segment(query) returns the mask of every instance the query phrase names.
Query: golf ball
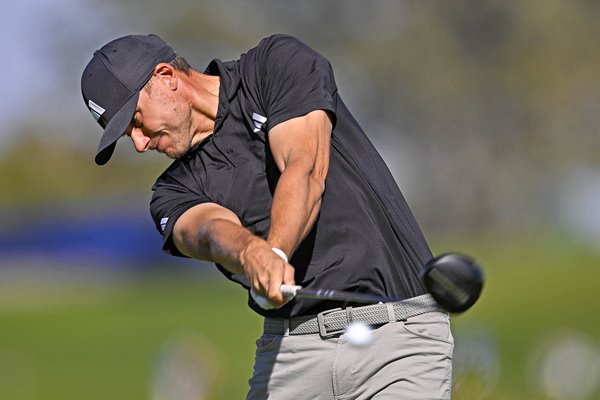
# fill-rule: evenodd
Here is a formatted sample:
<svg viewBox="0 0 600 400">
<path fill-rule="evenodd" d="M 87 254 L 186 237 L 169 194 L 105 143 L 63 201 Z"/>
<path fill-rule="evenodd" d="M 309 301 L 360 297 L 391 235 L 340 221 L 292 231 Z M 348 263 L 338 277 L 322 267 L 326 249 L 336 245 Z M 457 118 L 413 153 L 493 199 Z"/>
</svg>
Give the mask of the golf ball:
<svg viewBox="0 0 600 400">
<path fill-rule="evenodd" d="M 368 346 L 371 342 L 372 338 L 371 333 L 371 328 L 367 324 L 360 322 L 351 322 L 346 329 L 344 336 L 350 345 L 358 347 L 363 347 Z"/>
</svg>

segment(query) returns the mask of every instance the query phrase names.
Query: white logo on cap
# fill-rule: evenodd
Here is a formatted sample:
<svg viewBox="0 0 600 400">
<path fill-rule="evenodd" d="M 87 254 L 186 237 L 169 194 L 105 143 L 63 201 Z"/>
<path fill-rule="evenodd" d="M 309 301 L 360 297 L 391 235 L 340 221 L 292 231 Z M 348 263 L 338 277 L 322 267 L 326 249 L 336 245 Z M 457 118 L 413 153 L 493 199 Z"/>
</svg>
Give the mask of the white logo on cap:
<svg viewBox="0 0 600 400">
<path fill-rule="evenodd" d="M 89 100 L 88 103 L 89 108 L 91 113 L 97 122 L 99 119 L 105 111 L 106 110 L 95 103 L 91 100 Z"/>
</svg>

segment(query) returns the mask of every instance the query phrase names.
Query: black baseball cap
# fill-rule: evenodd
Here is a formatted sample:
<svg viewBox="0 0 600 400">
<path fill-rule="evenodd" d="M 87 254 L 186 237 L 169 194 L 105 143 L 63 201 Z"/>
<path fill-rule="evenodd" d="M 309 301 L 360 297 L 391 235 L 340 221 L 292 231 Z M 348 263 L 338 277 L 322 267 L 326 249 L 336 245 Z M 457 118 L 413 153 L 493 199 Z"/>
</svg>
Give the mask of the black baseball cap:
<svg viewBox="0 0 600 400">
<path fill-rule="evenodd" d="M 84 70 L 81 81 L 81 88 L 85 104 L 99 124 L 104 130 L 95 157 L 96 164 L 102 165 L 109 161 L 113 153 L 117 141 L 126 131 L 134 115 L 140 91 L 151 77 L 155 66 L 162 62 L 169 62 L 177 55 L 171 47 L 155 34 L 148 35 L 129 35 L 113 40 L 94 53 L 93 57 Z"/>
</svg>

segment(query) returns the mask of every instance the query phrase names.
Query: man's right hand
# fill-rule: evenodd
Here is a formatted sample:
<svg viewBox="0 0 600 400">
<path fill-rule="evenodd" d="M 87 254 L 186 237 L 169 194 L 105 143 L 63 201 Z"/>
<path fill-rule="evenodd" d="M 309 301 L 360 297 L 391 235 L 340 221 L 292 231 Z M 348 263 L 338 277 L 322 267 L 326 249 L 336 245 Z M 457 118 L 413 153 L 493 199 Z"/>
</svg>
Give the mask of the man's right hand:
<svg viewBox="0 0 600 400">
<path fill-rule="evenodd" d="M 278 308 L 286 304 L 291 299 L 281 294 L 280 287 L 283 284 L 294 285 L 294 268 L 270 247 L 267 242 L 260 239 L 252 242 L 241 252 L 241 262 L 253 294 L 264 297 L 272 308 Z"/>
</svg>

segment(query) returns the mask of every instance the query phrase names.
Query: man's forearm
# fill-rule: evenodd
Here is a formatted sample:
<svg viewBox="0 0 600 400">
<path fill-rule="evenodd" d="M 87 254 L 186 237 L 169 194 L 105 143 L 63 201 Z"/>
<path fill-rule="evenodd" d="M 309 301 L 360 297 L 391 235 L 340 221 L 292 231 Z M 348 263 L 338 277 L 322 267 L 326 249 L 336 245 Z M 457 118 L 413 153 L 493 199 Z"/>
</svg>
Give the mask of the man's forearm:
<svg viewBox="0 0 600 400">
<path fill-rule="evenodd" d="M 283 172 L 278 182 L 273 201 L 271 215 L 271 226 L 267 241 L 274 247 L 280 248 L 290 257 L 311 229 L 319 213 L 324 186 L 323 181 L 311 173 L 290 167 Z"/>
<path fill-rule="evenodd" d="M 229 210 L 212 203 L 205 203 L 196 206 L 187 211 L 177 220 L 173 232 L 173 239 L 179 251 L 190 257 L 215 262 L 221 265 L 234 274 L 245 274 L 248 283 L 257 294 L 267 297 L 268 301 L 275 306 L 282 306 L 286 300 L 279 288 L 283 284 L 294 285 L 294 268 L 272 250 L 272 246 L 264 239 L 255 235 L 240 224 L 239 218 Z"/>
<path fill-rule="evenodd" d="M 312 228 L 320 210 L 325 181 L 329 165 L 330 139 L 332 124 L 326 112 L 322 110 L 315 110 L 301 117 L 294 118 L 277 125 L 269 131 L 270 144 L 274 159 L 281 173 L 274 195 L 271 213 L 271 225 L 268 237 L 268 242 L 275 247 L 282 249 L 290 257 L 304 238 Z"/>
<path fill-rule="evenodd" d="M 242 226 L 230 221 L 223 219 L 213 219 L 205 223 L 198 229 L 195 237 L 191 237 L 185 240 L 186 255 L 195 258 L 215 262 L 223 265 L 226 269 L 235 274 L 243 272 L 243 263 L 244 253 L 247 249 L 252 247 L 252 243 L 263 241 L 248 230 Z"/>
</svg>

